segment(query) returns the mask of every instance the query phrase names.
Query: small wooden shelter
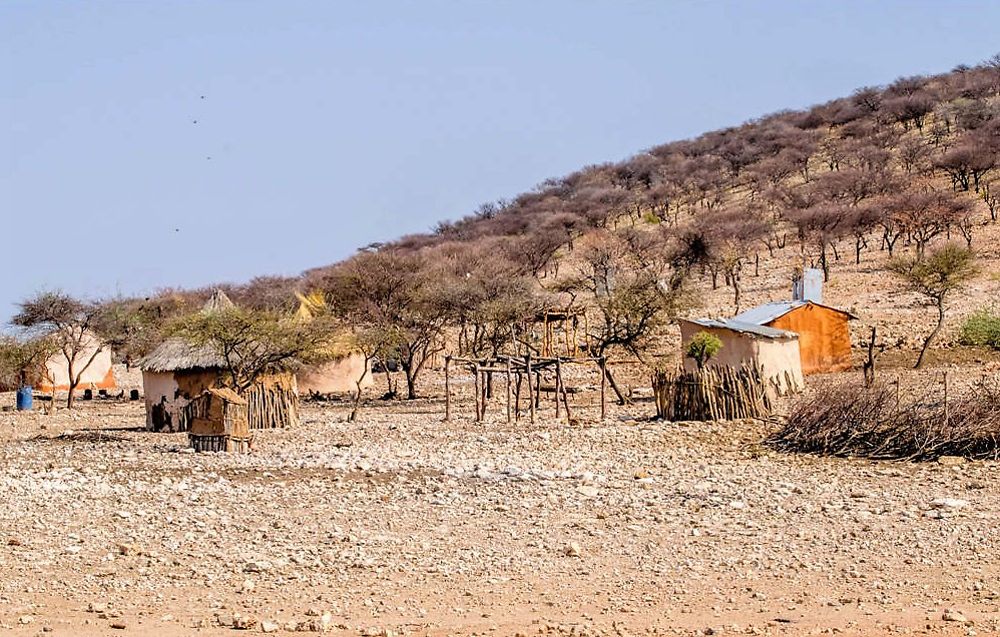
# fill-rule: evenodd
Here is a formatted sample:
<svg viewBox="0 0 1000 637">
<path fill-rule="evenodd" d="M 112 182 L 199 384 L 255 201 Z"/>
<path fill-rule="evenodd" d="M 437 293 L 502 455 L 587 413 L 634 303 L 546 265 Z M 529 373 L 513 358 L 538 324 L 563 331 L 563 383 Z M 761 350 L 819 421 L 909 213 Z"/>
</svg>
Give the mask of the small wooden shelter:
<svg viewBox="0 0 1000 637">
<path fill-rule="evenodd" d="M 230 389 L 224 388 L 210 388 L 186 405 L 187 419 L 190 424 L 189 439 L 192 447 L 197 451 L 214 451 L 247 453 L 251 450 L 252 436 L 249 426 L 247 401 Z"/>
<path fill-rule="evenodd" d="M 709 319 L 680 319 L 682 347 L 686 347 L 695 334 L 702 331 L 715 335 L 723 343 L 720 351 L 707 362 L 709 366 L 740 368 L 748 366 L 760 370 L 760 374 L 770 383 L 778 394 L 799 392 L 804 385 L 799 348 L 799 337 L 794 332 L 742 322 L 732 319 L 721 320 Z M 684 368 L 690 372 L 698 368 L 694 360 L 685 357 Z"/>
</svg>

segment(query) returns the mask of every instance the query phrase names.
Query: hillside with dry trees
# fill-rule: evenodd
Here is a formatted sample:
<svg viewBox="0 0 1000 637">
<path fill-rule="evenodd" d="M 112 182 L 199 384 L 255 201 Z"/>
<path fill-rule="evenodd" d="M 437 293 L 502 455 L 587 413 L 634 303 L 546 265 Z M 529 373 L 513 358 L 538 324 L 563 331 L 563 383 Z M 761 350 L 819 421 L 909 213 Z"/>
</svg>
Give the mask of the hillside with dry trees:
<svg viewBox="0 0 1000 637">
<path fill-rule="evenodd" d="M 402 361 L 410 395 L 415 395 L 424 363 L 443 348 L 441 334 L 454 336 L 448 348 L 479 356 L 496 355 L 515 345 L 532 347 L 532 336 L 517 327 L 548 308 L 571 309 L 586 313 L 589 347 L 649 362 L 659 356 L 676 356 L 671 318 L 681 315 L 729 316 L 756 303 L 786 298 L 793 269 L 816 266 L 824 271 L 826 301 L 849 309 L 878 329 L 885 344 L 905 349 L 921 345 L 936 315 L 919 295 L 907 291 L 891 272 L 891 259 L 903 256 L 921 259 L 931 245 L 953 243 L 975 249 L 981 266 L 950 313 L 944 334 L 954 332 L 954 321 L 987 304 L 992 294 L 1000 195 L 1000 57 L 935 76 L 903 77 L 884 87 L 861 87 L 851 95 L 804 110 L 779 112 L 692 139 L 654 146 L 623 161 L 590 166 L 563 177 L 550 179 L 517 197 L 485 204 L 468 217 L 441 223 L 431 232 L 365 247 L 349 260 L 311 270 L 298 277 L 260 277 L 247 284 L 222 286 L 238 305 L 291 311 L 296 305 L 295 293 L 322 292 L 331 309 L 359 328 L 393 332 L 382 355 Z M 172 290 L 148 299 L 118 299 L 116 307 L 130 317 L 137 312 L 148 325 L 198 306 L 212 288 L 194 291 Z"/>
</svg>

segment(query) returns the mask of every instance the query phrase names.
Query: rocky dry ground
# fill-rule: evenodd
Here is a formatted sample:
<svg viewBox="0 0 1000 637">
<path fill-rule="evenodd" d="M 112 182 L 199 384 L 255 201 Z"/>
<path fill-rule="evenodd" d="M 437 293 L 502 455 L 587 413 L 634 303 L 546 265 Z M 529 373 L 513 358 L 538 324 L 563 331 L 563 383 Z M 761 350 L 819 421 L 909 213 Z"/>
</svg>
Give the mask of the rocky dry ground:
<svg viewBox="0 0 1000 637">
<path fill-rule="evenodd" d="M 593 409 L 577 408 L 581 422 L 572 428 L 553 420 L 550 410 L 536 425 L 503 423 L 495 406 L 490 423 L 471 423 L 466 405 L 454 423 L 442 423 L 439 401 L 370 405 L 356 424 L 347 424 L 342 404 L 307 405 L 297 430 L 263 432 L 251 456 L 187 453 L 185 436 L 145 433 L 140 404 L 96 402 L 50 416 L 0 412 L 0 635 L 223 635 L 237 629 L 281 633 L 316 630 L 348 635 L 538 635 L 913 633 L 985 634 L 1000 627 L 1000 592 L 997 527 L 1000 511 L 995 463 L 921 464 L 837 460 L 775 454 L 759 444 L 768 427 L 754 423 L 679 424 L 648 422 L 649 402 L 612 411 L 606 424 L 595 422 Z"/>
</svg>

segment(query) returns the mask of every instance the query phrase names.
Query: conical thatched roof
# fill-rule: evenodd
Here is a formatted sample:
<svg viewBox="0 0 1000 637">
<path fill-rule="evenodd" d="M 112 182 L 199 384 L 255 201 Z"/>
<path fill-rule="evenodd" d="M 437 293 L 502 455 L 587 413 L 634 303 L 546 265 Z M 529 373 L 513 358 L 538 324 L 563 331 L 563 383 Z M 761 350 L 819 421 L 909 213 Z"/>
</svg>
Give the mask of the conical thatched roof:
<svg viewBox="0 0 1000 637">
<path fill-rule="evenodd" d="M 307 295 L 305 295 L 300 292 L 296 291 L 295 295 L 299 302 L 299 307 L 295 314 L 296 319 L 303 321 L 307 321 L 312 319 L 326 309 L 326 303 L 322 293 L 318 291 L 314 291 Z"/>
<path fill-rule="evenodd" d="M 201 310 L 204 313 L 210 313 L 228 310 L 235 308 L 235 305 L 221 289 L 216 289 L 213 294 L 203 306 Z"/>
<path fill-rule="evenodd" d="M 224 363 L 220 356 L 209 347 L 194 345 L 184 339 L 175 337 L 168 339 L 162 343 L 152 352 L 141 360 L 139 364 L 141 370 L 155 372 L 171 372 L 183 370 L 212 369 L 224 368 Z"/>
<path fill-rule="evenodd" d="M 209 347 L 195 345 L 182 338 L 175 337 L 168 339 L 162 343 L 152 352 L 141 360 L 139 364 L 140 368 L 146 371 L 157 372 L 170 372 L 182 370 L 215 369 L 224 367 L 224 362 L 218 354 Z M 216 289 L 212 296 L 207 300 L 200 311 L 205 314 L 225 311 L 237 307 L 221 289 Z"/>
</svg>

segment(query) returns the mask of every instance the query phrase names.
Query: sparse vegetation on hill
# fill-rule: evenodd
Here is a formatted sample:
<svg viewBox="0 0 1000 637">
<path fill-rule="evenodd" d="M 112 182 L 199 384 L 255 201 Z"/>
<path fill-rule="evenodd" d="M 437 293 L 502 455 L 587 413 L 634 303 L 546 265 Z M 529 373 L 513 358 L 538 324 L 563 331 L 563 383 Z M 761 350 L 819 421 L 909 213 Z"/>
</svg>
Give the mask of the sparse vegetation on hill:
<svg viewBox="0 0 1000 637">
<path fill-rule="evenodd" d="M 573 308 L 588 311 L 591 346 L 643 358 L 643 350 L 656 343 L 670 317 L 690 306 L 684 290 L 731 290 L 731 311 L 743 310 L 747 279 L 794 264 L 821 267 L 828 280 L 834 263 L 885 269 L 890 258 L 921 260 L 938 241 L 959 241 L 971 249 L 982 226 L 996 221 L 1000 199 L 1000 58 L 940 75 L 901 78 L 885 87 L 868 87 L 808 110 L 781 112 L 695 138 L 656 146 L 623 161 L 592 166 L 545 183 L 510 200 L 485 204 L 466 218 L 440 223 L 433 232 L 369 246 L 345 262 L 321 267 L 294 278 L 260 277 L 245 285 L 223 287 L 240 307 L 287 312 L 296 306 L 295 292 L 323 292 L 333 308 L 359 325 L 394 331 L 392 352 L 381 356 L 399 360 L 407 378 L 407 394 L 415 396 L 425 362 L 441 349 L 442 333 L 454 334 L 462 354 L 494 355 L 533 343 L 521 326 L 544 308 Z M 105 317 L 128 360 L 142 354 L 164 321 L 197 308 L 211 290 L 171 291 L 146 300 L 117 300 Z"/>
</svg>

